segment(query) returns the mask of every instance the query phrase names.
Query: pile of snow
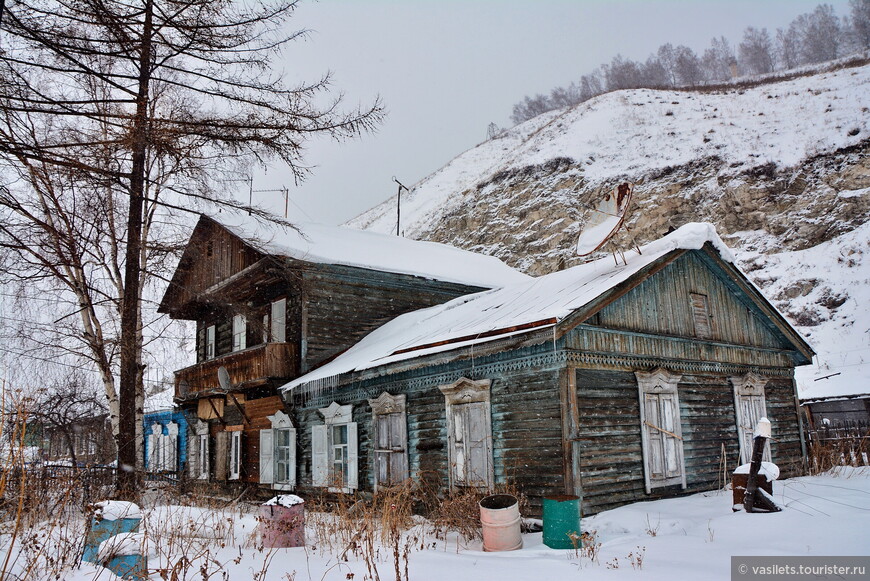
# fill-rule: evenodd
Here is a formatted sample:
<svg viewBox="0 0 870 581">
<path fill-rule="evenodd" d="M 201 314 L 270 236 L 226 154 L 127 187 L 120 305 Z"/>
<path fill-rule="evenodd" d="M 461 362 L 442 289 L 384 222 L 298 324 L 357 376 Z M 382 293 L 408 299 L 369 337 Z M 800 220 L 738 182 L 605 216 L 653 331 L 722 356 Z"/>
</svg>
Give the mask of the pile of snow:
<svg viewBox="0 0 870 581">
<path fill-rule="evenodd" d="M 263 506 L 280 506 L 289 508 L 304 503 L 304 500 L 298 496 L 290 494 L 283 495 L 278 495 L 263 503 Z"/>
<path fill-rule="evenodd" d="M 97 554 L 97 558 L 98 562 L 104 562 L 116 557 L 136 555 L 148 555 L 148 545 L 147 534 L 140 532 L 128 532 L 115 535 L 100 543 Z"/>
<path fill-rule="evenodd" d="M 769 462 L 761 462 L 759 473 L 764 475 L 770 483 L 779 478 L 780 472 L 779 468 L 776 464 Z M 751 463 L 747 463 L 739 466 L 734 470 L 734 474 L 750 474 Z"/>
<path fill-rule="evenodd" d="M 237 236 L 265 253 L 320 264 L 334 264 L 409 275 L 488 288 L 494 288 L 528 279 L 528 276 L 506 265 L 497 258 L 463 250 L 447 245 L 431 242 L 421 242 L 397 236 L 310 223 L 296 223 L 298 230 L 273 223 L 265 223 L 246 215 L 222 213 L 210 218 Z"/>
<path fill-rule="evenodd" d="M 142 519 L 142 511 L 138 505 L 132 502 L 111 500 L 97 502 L 92 505 L 95 518 L 108 520 L 133 519 Z"/>
</svg>

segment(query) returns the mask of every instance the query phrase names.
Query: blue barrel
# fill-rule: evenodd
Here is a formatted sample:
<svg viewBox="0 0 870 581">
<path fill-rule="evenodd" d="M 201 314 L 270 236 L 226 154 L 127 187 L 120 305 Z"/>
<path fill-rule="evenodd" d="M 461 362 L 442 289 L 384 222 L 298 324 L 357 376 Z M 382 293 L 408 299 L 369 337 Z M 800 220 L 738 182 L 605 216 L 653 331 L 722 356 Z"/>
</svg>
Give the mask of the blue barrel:
<svg viewBox="0 0 870 581">
<path fill-rule="evenodd" d="M 572 549 L 581 547 L 580 534 L 580 497 L 571 495 L 556 495 L 543 498 L 543 541 L 546 546 L 555 549 Z"/>
<path fill-rule="evenodd" d="M 134 532 L 138 530 L 142 518 L 123 518 L 115 520 L 104 518 L 93 517 L 91 524 L 91 528 L 86 538 L 82 560 L 96 564 L 99 545 L 104 541 L 111 537 L 121 533 Z"/>
</svg>

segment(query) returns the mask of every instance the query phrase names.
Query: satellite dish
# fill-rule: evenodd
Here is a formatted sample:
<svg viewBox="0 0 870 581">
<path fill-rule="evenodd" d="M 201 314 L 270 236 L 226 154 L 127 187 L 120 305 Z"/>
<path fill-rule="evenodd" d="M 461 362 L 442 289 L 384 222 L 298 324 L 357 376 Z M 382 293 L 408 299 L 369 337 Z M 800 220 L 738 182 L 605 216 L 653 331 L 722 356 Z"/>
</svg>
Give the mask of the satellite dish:
<svg viewBox="0 0 870 581">
<path fill-rule="evenodd" d="M 225 366 L 220 366 L 217 373 L 220 386 L 223 390 L 228 391 L 232 388 L 232 385 L 229 374 Z"/>
<path fill-rule="evenodd" d="M 182 380 L 179 382 L 178 389 L 179 397 L 183 399 L 187 397 L 190 392 L 190 388 L 189 384 L 186 380 Z"/>
<path fill-rule="evenodd" d="M 580 256 L 586 256 L 598 250 L 613 237 L 622 225 L 632 197 L 633 184 L 625 182 L 620 184 L 612 191 L 607 193 L 598 203 L 592 212 L 578 239 L 576 253 Z"/>
</svg>

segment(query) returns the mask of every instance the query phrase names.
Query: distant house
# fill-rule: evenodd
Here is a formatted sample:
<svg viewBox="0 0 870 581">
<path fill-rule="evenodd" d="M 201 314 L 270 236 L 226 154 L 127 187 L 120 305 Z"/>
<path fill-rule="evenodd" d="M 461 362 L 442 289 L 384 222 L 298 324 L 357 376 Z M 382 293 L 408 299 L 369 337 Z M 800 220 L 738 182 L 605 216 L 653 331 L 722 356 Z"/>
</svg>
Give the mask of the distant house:
<svg viewBox="0 0 870 581">
<path fill-rule="evenodd" d="M 196 363 L 175 373 L 175 399 L 179 412 L 188 418 L 187 470 L 190 477 L 205 482 L 260 485 L 265 488 L 286 489 L 295 487 L 296 453 L 293 410 L 281 399 L 277 387 L 340 355 L 367 334 L 402 313 L 445 302 L 455 297 L 529 279 L 496 259 L 441 245 L 341 228 L 304 224 L 300 230 L 259 224 L 249 217 L 200 217 L 158 310 L 174 318 L 196 322 Z M 172 436 L 165 427 L 159 437 Z"/>
<path fill-rule="evenodd" d="M 46 426 L 42 428 L 42 458 L 47 464 L 62 465 L 70 465 L 74 462 L 78 467 L 110 465 L 115 459 L 116 455 L 115 441 L 112 434 L 111 423 L 107 413 L 95 416 L 83 417 L 63 426 Z"/>
<path fill-rule="evenodd" d="M 803 399 L 802 404 L 808 411 L 809 420 L 814 428 L 835 428 L 855 426 L 859 425 L 870 426 L 870 393 L 857 393 L 848 395 L 831 395 L 822 397 Z"/>
<path fill-rule="evenodd" d="M 289 468 L 299 491 L 372 491 L 413 477 L 445 491 L 511 482 L 528 494 L 537 513 L 542 496 L 567 493 L 582 496 L 583 513 L 590 514 L 629 502 L 716 488 L 723 472 L 749 460 L 753 427 L 762 416 L 772 420 L 774 438 L 766 453 L 788 476 L 801 468 L 805 457 L 803 429 L 796 398 L 794 368 L 812 362 L 813 350 L 740 271 L 711 225 L 692 223 L 632 254 L 625 265 L 608 258 L 494 290 L 477 293 L 400 316 L 376 329 L 342 353 L 281 387 L 290 411 L 271 432 L 274 443 L 282 428 L 287 434 L 273 450 Z"/>
</svg>

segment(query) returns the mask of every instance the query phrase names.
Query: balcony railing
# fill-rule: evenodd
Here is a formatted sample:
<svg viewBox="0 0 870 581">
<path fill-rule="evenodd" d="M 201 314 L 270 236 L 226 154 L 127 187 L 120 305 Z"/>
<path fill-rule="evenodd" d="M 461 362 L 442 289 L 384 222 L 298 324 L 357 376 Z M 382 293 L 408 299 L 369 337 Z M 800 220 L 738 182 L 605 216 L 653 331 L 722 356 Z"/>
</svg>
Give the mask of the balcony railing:
<svg viewBox="0 0 870 581">
<path fill-rule="evenodd" d="M 259 384 L 270 378 L 280 378 L 289 379 L 296 376 L 297 364 L 296 345 L 291 343 L 266 343 L 240 351 L 228 354 L 179 370 L 175 372 L 175 397 L 185 397 L 196 392 L 219 389 L 218 371 L 219 367 L 226 367 L 232 386 L 243 387 Z"/>
</svg>

